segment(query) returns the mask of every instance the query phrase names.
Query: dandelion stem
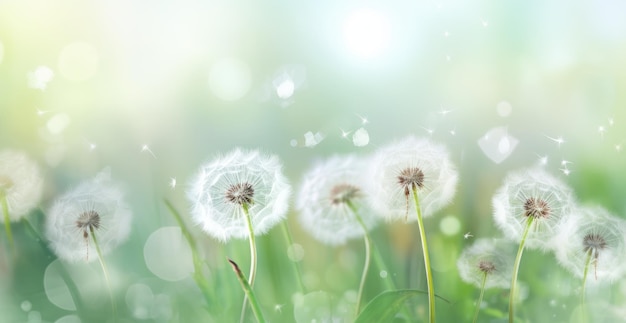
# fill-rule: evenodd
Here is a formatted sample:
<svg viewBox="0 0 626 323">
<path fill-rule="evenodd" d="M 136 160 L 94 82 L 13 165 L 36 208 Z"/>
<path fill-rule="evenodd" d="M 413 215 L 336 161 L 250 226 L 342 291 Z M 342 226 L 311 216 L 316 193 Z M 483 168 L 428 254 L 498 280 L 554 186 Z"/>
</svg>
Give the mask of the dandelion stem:
<svg viewBox="0 0 626 323">
<path fill-rule="evenodd" d="M 236 274 L 244 292 L 246 295 L 246 299 L 249 299 L 252 310 L 256 318 L 259 323 L 264 323 L 265 321 L 262 314 L 261 310 L 254 293 L 250 284 L 246 280 L 245 276 L 234 261 L 228 259 L 228 260 Z"/>
<path fill-rule="evenodd" d="M 250 261 L 250 272 L 248 280 L 249 287 L 253 288 L 254 283 L 256 275 L 257 259 L 257 252 L 256 248 L 255 237 L 251 218 L 249 212 L 249 205 L 246 203 L 242 203 L 242 207 L 243 209 L 246 222 L 249 233 L 250 251 L 251 260 Z M 245 319 L 245 315 L 247 302 L 248 298 L 248 294 L 246 292 L 246 296 L 244 299 L 241 313 L 240 322 L 243 323 Z"/>
<path fill-rule="evenodd" d="M 302 277 L 301 271 L 299 265 L 297 261 L 290 261 L 292 264 L 297 281 L 299 286 L 302 293 L 306 293 L 306 289 L 303 282 Z M 284 220 L 281 225 L 285 238 L 289 247 L 293 246 L 293 242 L 292 237 L 287 224 Z"/>
<path fill-rule="evenodd" d="M 7 198 L 6 200 L 6 195 L 2 192 L 0 192 L 0 202 L 2 205 L 2 210 L 4 217 L 5 230 L 6 232 L 9 245 L 9 247 L 12 253 L 15 254 L 15 247 L 11 228 L 9 212 Z"/>
<path fill-rule="evenodd" d="M 416 184 L 412 184 L 412 190 L 413 196 L 415 203 L 417 215 L 418 224 L 422 246 L 425 269 L 427 278 L 427 282 L 429 305 L 429 323 L 435 323 L 435 298 L 433 282 L 432 274 L 426 238 L 421 209 L 417 192 L 417 188 Z"/>
<path fill-rule="evenodd" d="M 514 323 L 514 305 L 516 289 L 516 285 L 519 268 L 523 251 L 527 236 L 529 232 L 534 218 L 533 216 L 529 216 L 527 222 L 525 230 L 524 230 L 515 261 L 514 266 L 511 284 L 510 294 L 509 301 L 509 323 Z"/>
<path fill-rule="evenodd" d="M 101 266 L 104 276 L 105 280 L 108 290 L 111 302 L 113 314 L 115 319 L 117 319 L 117 308 L 113 293 L 109 276 L 100 247 L 95 234 L 94 227 L 90 226 L 89 228 L 92 239 L 97 252 L 99 262 Z"/>
<path fill-rule="evenodd" d="M 581 322 L 586 322 L 587 320 L 587 316 L 585 305 L 585 296 L 586 280 L 588 275 L 589 267 L 590 266 L 593 252 L 592 250 L 589 250 L 587 254 L 587 258 L 585 264 L 583 275 L 581 290 Z"/>
<path fill-rule="evenodd" d="M 365 257 L 364 266 L 357 296 L 355 312 L 355 317 L 358 317 L 360 310 L 360 306 L 363 294 L 366 279 L 370 264 L 371 250 L 371 240 L 366 226 L 364 222 L 359 214 L 357 209 L 351 201 L 347 201 L 346 203 L 353 213 L 357 221 L 360 225 L 364 231 L 365 253 Z"/>
<path fill-rule="evenodd" d="M 200 256 L 194 239 L 190 232 L 187 228 L 180 214 L 168 200 L 164 199 L 165 204 L 174 217 L 178 224 L 184 237 L 185 237 L 191 249 L 194 269 L 193 278 L 203 294 L 208 306 L 212 304 L 214 299 L 212 290 L 209 283 L 203 273 L 203 262 Z"/>
<path fill-rule="evenodd" d="M 481 290 L 479 298 L 477 303 L 474 317 L 473 322 L 476 323 L 479 314 L 480 308 L 482 301 L 484 293 L 486 281 L 487 279 L 487 272 L 484 272 L 481 286 Z"/>
</svg>

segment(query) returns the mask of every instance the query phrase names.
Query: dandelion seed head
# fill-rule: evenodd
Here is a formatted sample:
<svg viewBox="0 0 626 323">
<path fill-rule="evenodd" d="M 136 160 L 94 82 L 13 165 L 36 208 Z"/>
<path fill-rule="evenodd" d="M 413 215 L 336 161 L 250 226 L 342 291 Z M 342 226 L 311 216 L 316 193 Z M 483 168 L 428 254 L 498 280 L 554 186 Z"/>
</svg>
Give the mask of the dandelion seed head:
<svg viewBox="0 0 626 323">
<path fill-rule="evenodd" d="M 463 250 L 457 261 L 457 266 L 461 279 L 480 288 L 485 274 L 487 274 L 487 278 L 485 282 L 485 288 L 510 288 L 510 280 L 513 270 L 513 265 L 515 253 L 515 245 L 511 242 L 500 239 L 477 239 L 473 244 Z"/>
<path fill-rule="evenodd" d="M 550 213 L 550 207 L 546 201 L 537 198 L 531 197 L 525 200 L 523 207 L 524 209 L 524 215 L 527 217 L 532 217 L 536 219 L 541 218 L 545 218 L 549 217 Z"/>
<path fill-rule="evenodd" d="M 600 234 L 596 233 L 589 233 L 583 237 L 583 250 L 588 253 L 591 253 L 597 255 L 602 250 L 606 249 L 607 243 L 605 239 Z"/>
<path fill-rule="evenodd" d="M 517 172 L 510 173 L 505 179 L 503 184 L 493 197 L 494 219 L 497 225 L 505 237 L 520 242 L 529 217 L 534 219 L 526 240 L 526 246 L 530 248 L 541 248 L 548 251 L 555 246 L 549 241 L 558 233 L 561 223 L 571 214 L 575 204 L 573 192 L 569 187 L 539 167 L 538 167 Z"/>
<path fill-rule="evenodd" d="M 225 195 L 226 200 L 231 203 L 236 204 L 240 206 L 246 205 L 247 206 L 253 204 L 254 200 L 254 189 L 251 183 L 243 182 L 245 183 L 236 183 L 232 185 L 226 190 Z"/>
<path fill-rule="evenodd" d="M 97 211 L 93 210 L 89 210 L 79 214 L 77 219 L 75 223 L 78 229 L 84 232 L 83 234 L 84 238 L 88 237 L 89 232 L 94 231 L 100 228 L 100 216 Z"/>
<path fill-rule="evenodd" d="M 587 259 L 591 257 L 588 270 L 590 275 L 587 280 L 587 284 L 594 284 L 606 281 L 611 282 L 626 276 L 626 264 L 623 260 L 623 256 L 626 252 L 626 221 L 615 216 L 605 209 L 598 206 L 584 206 L 576 209 L 570 219 L 561 226 L 559 233 L 554 239 L 556 258 L 561 265 L 579 279 L 583 277 Z"/>
<path fill-rule="evenodd" d="M 97 254 L 94 244 L 87 240 L 94 231 L 102 253 L 107 254 L 126 240 L 130 233 L 132 213 L 127 205 L 122 191 L 119 185 L 112 180 L 109 169 L 105 169 L 94 178 L 84 182 L 60 196 L 46 214 L 45 229 L 45 234 L 51 248 L 58 257 L 69 262 L 88 261 L 93 261 L 98 258 L 90 256 Z"/>
<path fill-rule="evenodd" d="M 454 196 L 458 179 L 458 174 L 456 168 L 451 162 L 446 148 L 428 139 L 418 139 L 414 137 L 408 137 L 403 140 L 381 148 L 377 151 L 372 159 L 368 172 L 367 189 L 371 200 L 372 208 L 389 219 L 407 219 L 406 215 L 410 212 L 415 212 L 415 205 L 409 201 L 412 189 L 417 189 L 423 217 L 431 216 L 450 202 Z M 415 221 L 416 217 L 409 217 L 408 221 Z"/>
<path fill-rule="evenodd" d="M 248 151 L 240 149 L 234 149 L 227 154 L 216 158 L 209 162 L 202 165 L 197 173 L 190 181 L 190 188 L 187 193 L 188 199 L 191 203 L 191 215 L 194 222 L 202 227 L 203 231 L 220 241 L 225 242 L 232 238 L 244 239 L 249 236 L 247 224 L 244 214 L 243 205 L 247 205 L 255 235 L 264 234 L 276 224 L 283 220 L 286 215 L 291 188 L 282 172 L 282 164 L 277 156 L 264 154 L 257 150 Z"/>
<path fill-rule="evenodd" d="M 298 218 L 303 228 L 319 241 L 326 244 L 333 245 L 345 244 L 350 239 L 364 236 L 364 230 L 356 218 L 355 211 L 362 220 L 367 230 L 371 229 L 377 224 L 378 220 L 366 202 L 367 196 L 363 189 L 366 173 L 366 161 L 353 155 L 335 156 L 319 162 L 306 172 L 300 186 L 296 206 L 299 212 Z"/>
<path fill-rule="evenodd" d="M 7 203 L 11 223 L 17 221 L 27 214 L 38 205 L 41 199 L 43 188 L 43 179 L 40 174 L 39 166 L 26 155 L 21 152 L 9 150 L 0 151 L 0 198 L 5 198 Z M 0 223 L 4 223 L 4 211 L 0 207 Z"/>
<path fill-rule="evenodd" d="M 486 274 L 490 274 L 494 272 L 495 272 L 496 268 L 495 264 L 493 262 L 486 260 L 481 260 L 480 262 L 479 260 L 478 266 L 479 270 Z"/>
<path fill-rule="evenodd" d="M 330 197 L 331 203 L 336 205 L 349 203 L 358 197 L 361 191 L 359 188 L 353 185 L 345 183 L 341 183 L 334 186 L 330 191 Z"/>
</svg>

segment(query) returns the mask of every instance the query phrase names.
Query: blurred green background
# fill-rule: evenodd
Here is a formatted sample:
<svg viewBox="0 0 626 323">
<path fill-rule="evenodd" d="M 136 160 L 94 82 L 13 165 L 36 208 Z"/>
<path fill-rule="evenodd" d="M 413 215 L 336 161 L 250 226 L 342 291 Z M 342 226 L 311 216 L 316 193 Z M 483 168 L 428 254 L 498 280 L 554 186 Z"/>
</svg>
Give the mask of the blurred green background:
<svg viewBox="0 0 626 323">
<path fill-rule="evenodd" d="M 600 204 L 620 217 L 626 217 L 626 4 L 620 1 L 78 1 L 0 0 L 0 147 L 23 150 L 40 163 L 47 183 L 41 209 L 29 216 L 37 226 L 56 196 L 109 165 L 114 178 L 123 182 L 135 216 L 130 240 L 107 256 L 123 321 L 193 322 L 210 319 L 202 308 L 204 301 L 188 274 L 189 253 L 176 230 L 148 238 L 159 228 L 177 225 L 161 201 L 169 198 L 184 215 L 189 207 L 184 194 L 188 180 L 202 162 L 234 147 L 258 148 L 281 156 L 286 174 L 296 189 L 304 172 L 313 162 L 336 153 L 366 154 L 402 135 L 428 136 L 447 145 L 460 172 L 460 184 L 454 202 L 435 217 L 426 220 L 437 293 L 452 302 L 437 304 L 439 322 L 469 321 L 479 290 L 460 281 L 454 264 L 461 249 L 472 242 L 472 238 L 499 236 L 491 217 L 491 198 L 507 172 L 543 162 L 549 171 L 573 186 L 581 203 Z M 15 228 L 18 259 L 9 261 L 5 256 L 0 270 L 0 322 L 76 322 L 75 305 L 57 285 L 59 264 L 17 223 Z M 362 240 L 334 249 L 313 240 L 300 227 L 292 210 L 287 223 L 303 253 L 296 252 L 308 292 L 325 291 L 312 296 L 301 306 L 315 305 L 332 296 L 332 312 L 355 296 L 363 260 Z M 518 314 L 531 322 L 569 322 L 576 315 L 578 281 L 558 266 L 552 256 L 531 250 L 525 254 L 519 275 L 525 297 Z M 272 322 L 294 322 L 302 303 L 285 242 L 279 226 L 258 239 L 260 256 L 256 289 L 265 313 Z M 364 299 L 369 300 L 384 289 L 383 279 L 393 279 L 399 288 L 425 288 L 416 225 L 382 224 L 372 233 L 378 248 L 383 252 L 390 272 L 383 278 L 373 265 Z M 237 321 L 243 295 L 224 257 L 234 258 L 246 270 L 248 265 L 247 241 L 232 241 L 223 246 L 193 228 L 211 270 L 206 273 L 220 279 L 216 289 L 225 315 L 213 320 Z M 97 263 L 65 265 L 85 298 L 83 321 L 106 321 L 110 315 Z M 626 281 L 618 281 L 589 291 L 596 321 L 626 321 Z M 506 313 L 507 291 L 488 290 L 481 321 L 498 321 L 498 311 Z M 413 298 L 410 307 L 427 313 L 426 298 Z"/>
</svg>

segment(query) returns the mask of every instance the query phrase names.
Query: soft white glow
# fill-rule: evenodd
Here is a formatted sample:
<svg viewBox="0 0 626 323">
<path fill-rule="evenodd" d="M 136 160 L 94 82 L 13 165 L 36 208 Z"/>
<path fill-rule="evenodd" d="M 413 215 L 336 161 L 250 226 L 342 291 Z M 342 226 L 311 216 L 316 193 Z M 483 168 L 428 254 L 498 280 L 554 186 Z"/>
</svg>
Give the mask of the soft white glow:
<svg viewBox="0 0 626 323">
<path fill-rule="evenodd" d="M 349 51 L 359 57 L 368 59 L 376 57 L 383 53 L 388 46 L 390 41 L 391 26 L 387 18 L 380 13 L 370 9 L 361 9 L 351 13 L 347 18 L 343 27 L 343 34 L 345 43 Z"/>
<path fill-rule="evenodd" d="M 285 78 L 283 81 L 276 86 L 276 93 L 279 98 L 283 99 L 287 99 L 291 97 L 294 93 L 295 89 L 295 84 L 291 78 Z"/>
<path fill-rule="evenodd" d="M 97 74 L 99 58 L 96 48 L 91 44 L 83 42 L 75 42 L 64 47 L 59 56 L 58 67 L 60 74 L 65 78 L 72 81 L 85 81 Z"/>
<path fill-rule="evenodd" d="M 247 64 L 235 58 L 225 58 L 215 63 L 211 68 L 209 75 L 209 86 L 211 91 L 220 99 L 226 101 L 233 101 L 241 99 L 249 91 L 251 84 L 251 73 Z"/>
<path fill-rule="evenodd" d="M 30 88 L 42 90 L 42 91 L 46 89 L 47 85 L 54 77 L 54 72 L 49 67 L 45 66 L 38 66 L 36 69 L 28 74 L 28 83 Z M 1 56 L 1 52 L 0 55 Z"/>
</svg>

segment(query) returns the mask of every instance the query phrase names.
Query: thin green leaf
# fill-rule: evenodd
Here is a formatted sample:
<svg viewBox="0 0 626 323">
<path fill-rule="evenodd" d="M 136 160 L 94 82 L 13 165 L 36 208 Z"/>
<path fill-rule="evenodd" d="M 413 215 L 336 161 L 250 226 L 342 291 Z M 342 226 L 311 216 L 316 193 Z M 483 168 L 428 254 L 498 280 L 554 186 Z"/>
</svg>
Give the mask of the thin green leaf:
<svg viewBox="0 0 626 323">
<path fill-rule="evenodd" d="M 387 291 L 380 294 L 370 301 L 358 317 L 354 323 L 384 322 L 390 322 L 400 310 L 408 299 L 417 295 L 428 295 L 427 291 L 415 290 L 396 290 L 394 291 Z M 449 303 L 446 299 L 436 296 L 436 297 Z"/>
</svg>

